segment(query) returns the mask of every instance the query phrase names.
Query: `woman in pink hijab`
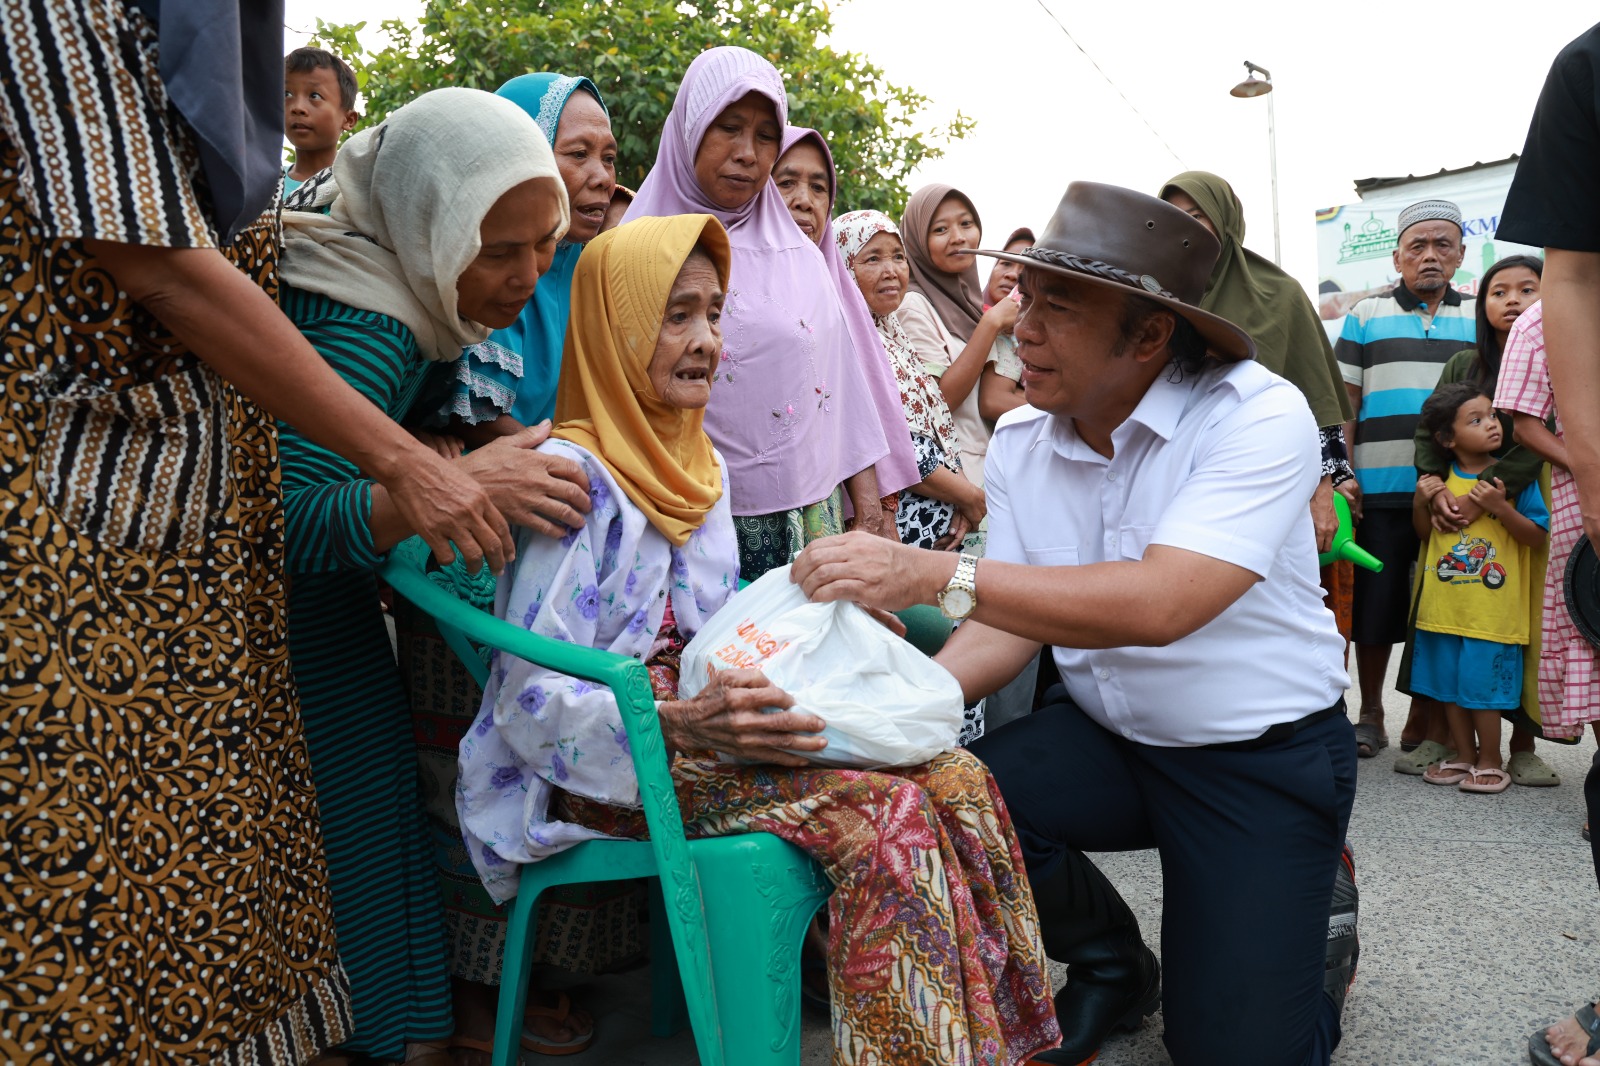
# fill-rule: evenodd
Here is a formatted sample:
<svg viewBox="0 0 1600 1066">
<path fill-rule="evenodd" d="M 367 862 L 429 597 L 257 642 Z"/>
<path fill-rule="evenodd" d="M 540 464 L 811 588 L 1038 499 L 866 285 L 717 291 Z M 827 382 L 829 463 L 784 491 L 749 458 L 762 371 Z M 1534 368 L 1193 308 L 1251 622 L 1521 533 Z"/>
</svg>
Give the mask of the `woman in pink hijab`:
<svg viewBox="0 0 1600 1066">
<path fill-rule="evenodd" d="M 884 524 L 876 466 L 892 453 L 862 359 L 820 248 L 797 229 L 771 177 L 786 123 L 786 95 L 780 74 L 769 62 L 745 48 L 721 47 L 702 52 L 689 67 L 662 133 L 656 162 L 624 219 L 691 213 L 712 213 L 728 231 L 732 253 L 731 283 L 722 320 L 723 351 L 704 425 L 728 466 L 732 509 L 739 538 L 742 578 L 751 579 L 786 562 L 811 539 L 842 531 L 842 494 L 848 492 L 858 527 L 878 532 Z M 902 420 L 894 433 L 909 436 Z"/>
<path fill-rule="evenodd" d="M 865 302 L 838 248 L 831 216 L 838 197 L 837 169 L 829 147 L 818 130 L 788 125 L 783 136 L 780 155 L 773 171 L 774 181 L 796 225 L 819 246 L 839 296 L 850 335 L 861 361 L 873 402 L 889 446 L 889 454 L 875 466 L 880 490 L 883 496 L 884 536 L 897 529 L 898 495 L 922 481 L 918 458 L 902 404 L 895 370 Z"/>
</svg>

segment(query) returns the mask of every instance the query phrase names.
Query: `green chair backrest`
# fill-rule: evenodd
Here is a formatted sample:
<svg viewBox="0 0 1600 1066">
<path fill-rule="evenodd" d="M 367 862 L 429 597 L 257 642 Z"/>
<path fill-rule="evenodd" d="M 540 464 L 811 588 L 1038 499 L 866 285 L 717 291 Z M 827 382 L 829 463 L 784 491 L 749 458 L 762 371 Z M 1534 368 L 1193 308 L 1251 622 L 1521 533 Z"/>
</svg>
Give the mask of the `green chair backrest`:
<svg viewBox="0 0 1600 1066">
<path fill-rule="evenodd" d="M 615 697 L 628 738 L 654 857 L 685 985 L 686 1000 L 696 1036 L 720 1033 L 701 883 L 690 856 L 646 668 L 640 661 L 539 636 L 463 602 L 428 577 L 429 548 L 415 536 L 394 547 L 379 573 L 399 594 L 433 618 L 442 636 L 481 686 L 488 680 L 488 669 L 473 642 L 571 676 L 610 688 Z M 723 1061 L 719 1047 L 714 1061 Z"/>
</svg>

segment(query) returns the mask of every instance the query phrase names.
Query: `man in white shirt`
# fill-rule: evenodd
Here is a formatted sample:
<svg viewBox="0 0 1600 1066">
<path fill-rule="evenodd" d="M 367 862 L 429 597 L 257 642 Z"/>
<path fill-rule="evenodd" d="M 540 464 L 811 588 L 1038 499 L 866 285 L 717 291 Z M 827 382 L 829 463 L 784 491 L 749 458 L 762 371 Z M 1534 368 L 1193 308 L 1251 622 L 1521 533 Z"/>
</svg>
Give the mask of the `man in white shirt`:
<svg viewBox="0 0 1600 1066">
<path fill-rule="evenodd" d="M 889 609 L 934 601 L 963 622 L 939 656 L 972 700 L 1002 686 L 1046 644 L 1062 677 L 1037 712 L 1001 728 L 972 747 L 991 766 L 1023 846 L 1048 955 L 1069 964 L 1069 981 L 1056 999 L 1064 1046 L 1034 1061 L 1080 1063 L 1115 1029 L 1132 1027 L 1164 1001 L 1165 1041 L 1176 1065 L 1325 1066 L 1339 1038 L 1339 1014 L 1355 959 L 1331 954 L 1330 904 L 1354 794 L 1356 750 L 1344 703 L 1343 643 L 1323 602 L 1308 502 L 1320 476 L 1317 426 L 1299 391 L 1251 361 L 1255 346 L 1239 328 L 1197 307 L 1220 247 L 1204 227 L 1168 204 L 1128 189 L 1074 182 L 1036 246 L 1009 257 L 1022 264 L 1023 314 L 1015 326 L 1028 404 L 999 422 L 988 456 L 990 543 L 983 561 L 852 535 L 818 541 L 801 553 L 794 575 L 814 600 L 850 599 Z M 1162 948 L 1166 985 L 1127 905 L 1082 852 L 1158 847 L 1165 878 Z M 1349 938 L 1353 954 L 1354 880 L 1344 877 Z"/>
</svg>

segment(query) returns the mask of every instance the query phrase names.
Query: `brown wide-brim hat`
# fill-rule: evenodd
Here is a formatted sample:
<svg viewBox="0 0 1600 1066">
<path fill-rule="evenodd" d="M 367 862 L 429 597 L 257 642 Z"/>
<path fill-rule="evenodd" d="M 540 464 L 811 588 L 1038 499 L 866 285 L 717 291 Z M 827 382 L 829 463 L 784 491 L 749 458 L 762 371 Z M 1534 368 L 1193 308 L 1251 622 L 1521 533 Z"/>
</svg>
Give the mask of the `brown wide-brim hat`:
<svg viewBox="0 0 1600 1066">
<path fill-rule="evenodd" d="M 1121 293 L 1135 293 L 1182 316 L 1200 333 L 1212 355 L 1229 362 L 1255 358 L 1255 346 L 1249 335 L 1237 325 L 1198 307 L 1222 247 L 1217 239 L 1204 225 L 1173 205 L 1141 192 L 1102 183 L 1072 182 L 1047 226 L 1032 247 L 1015 253 L 981 249 L 970 252 L 1068 276 Z"/>
</svg>

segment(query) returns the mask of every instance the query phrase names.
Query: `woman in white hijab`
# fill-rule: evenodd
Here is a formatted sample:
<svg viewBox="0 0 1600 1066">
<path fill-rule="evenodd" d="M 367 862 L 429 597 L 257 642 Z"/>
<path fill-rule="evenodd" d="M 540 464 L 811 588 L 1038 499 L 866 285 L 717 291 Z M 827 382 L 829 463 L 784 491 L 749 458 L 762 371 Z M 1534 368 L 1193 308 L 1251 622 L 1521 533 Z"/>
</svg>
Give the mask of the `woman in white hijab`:
<svg viewBox="0 0 1600 1066">
<path fill-rule="evenodd" d="M 286 212 L 282 309 L 339 374 L 398 422 L 463 350 L 516 319 L 568 225 L 568 201 L 549 146 L 533 120 L 518 106 L 483 91 L 450 88 L 429 92 L 347 143 L 331 169 L 335 188 L 327 213 Z M 453 1032 L 441 907 L 418 785 L 408 704 L 390 648 L 374 570 L 392 546 L 411 533 L 383 490 L 354 466 L 279 423 L 286 533 L 282 546 L 290 579 L 289 645 L 302 707 L 313 779 L 321 811 L 340 954 L 351 985 L 356 1035 L 339 1050 L 383 1060 L 408 1059 L 407 1045 L 440 1043 Z M 555 536 L 583 523 L 587 485 L 573 463 L 545 465 L 545 472 L 565 479 L 541 490 L 514 474 L 546 431 L 537 426 L 457 460 L 484 485 L 511 521 Z M 449 1061 L 442 1044 L 425 1055 Z"/>
</svg>

